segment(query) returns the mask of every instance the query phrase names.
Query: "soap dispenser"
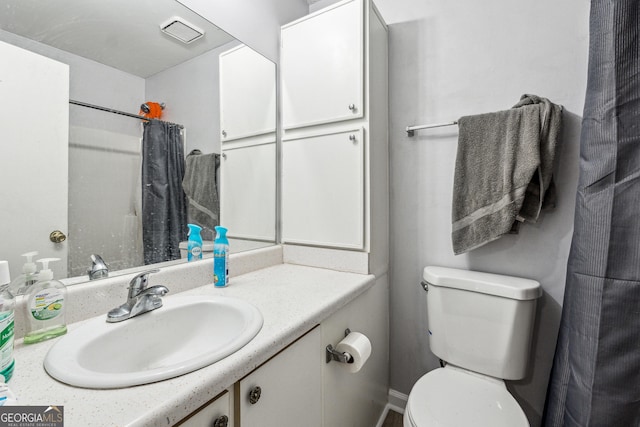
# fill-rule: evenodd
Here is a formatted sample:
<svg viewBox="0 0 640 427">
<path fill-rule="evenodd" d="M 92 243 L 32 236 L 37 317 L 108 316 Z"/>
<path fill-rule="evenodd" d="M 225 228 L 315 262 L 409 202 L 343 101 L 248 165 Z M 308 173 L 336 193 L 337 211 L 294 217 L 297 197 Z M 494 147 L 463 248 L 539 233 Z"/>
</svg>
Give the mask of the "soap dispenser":
<svg viewBox="0 0 640 427">
<path fill-rule="evenodd" d="M 12 281 L 9 287 L 10 292 L 15 296 L 19 295 L 23 295 L 27 293 L 29 287 L 36 283 L 38 279 L 36 264 L 33 262 L 33 258 L 39 253 L 34 251 L 20 255 L 25 257 L 27 261 L 23 265 L 22 271 L 23 273 Z"/>
<path fill-rule="evenodd" d="M 28 289 L 26 304 L 26 316 L 28 320 L 28 330 L 23 341 L 26 344 L 36 343 L 65 334 L 67 331 L 65 320 L 65 309 L 66 287 L 60 282 L 53 279 L 53 273 L 49 268 L 49 263 L 60 259 L 56 258 L 46 258 L 36 261 L 42 263 L 42 268 L 38 275 L 38 281 Z"/>
<path fill-rule="evenodd" d="M 4 377 L 4 381 L 8 382 L 11 377 L 14 370 L 15 363 L 13 354 L 14 346 L 14 321 L 15 299 L 9 290 L 10 280 L 9 266 L 7 261 L 0 261 L 0 376 Z"/>
</svg>

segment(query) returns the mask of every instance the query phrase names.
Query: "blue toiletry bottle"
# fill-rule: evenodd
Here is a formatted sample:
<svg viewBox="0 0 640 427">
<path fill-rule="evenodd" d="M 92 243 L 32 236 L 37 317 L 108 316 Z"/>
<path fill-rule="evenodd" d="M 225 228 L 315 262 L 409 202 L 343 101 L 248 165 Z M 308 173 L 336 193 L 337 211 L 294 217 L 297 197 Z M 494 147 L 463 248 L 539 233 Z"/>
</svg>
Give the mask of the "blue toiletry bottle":
<svg viewBox="0 0 640 427">
<path fill-rule="evenodd" d="M 214 264 L 213 268 L 214 278 L 214 287 L 226 287 L 229 281 L 228 270 L 229 242 L 226 236 L 227 230 L 225 227 L 217 226 L 215 228 L 217 234 L 214 243 L 214 247 L 213 251 L 214 255 Z"/>
<path fill-rule="evenodd" d="M 189 262 L 198 260 L 202 259 L 202 244 L 203 246 L 202 238 L 200 233 L 202 229 L 201 227 L 195 224 L 188 224 L 189 230 L 188 247 L 187 245 L 188 253 L 187 258 Z"/>
</svg>

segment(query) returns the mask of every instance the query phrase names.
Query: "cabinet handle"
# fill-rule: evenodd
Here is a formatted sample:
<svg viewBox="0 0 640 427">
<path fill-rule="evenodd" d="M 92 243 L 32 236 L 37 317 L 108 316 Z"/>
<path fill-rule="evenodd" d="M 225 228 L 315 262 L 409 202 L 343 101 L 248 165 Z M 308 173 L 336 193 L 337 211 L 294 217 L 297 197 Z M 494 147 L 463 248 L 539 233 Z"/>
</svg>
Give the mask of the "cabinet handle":
<svg viewBox="0 0 640 427">
<path fill-rule="evenodd" d="M 227 427 L 228 425 L 228 417 L 225 415 L 218 417 L 215 421 L 214 420 L 213 427 Z"/>
<path fill-rule="evenodd" d="M 357 139 L 355 135 L 351 134 L 350 136 L 349 134 L 349 140 L 353 142 L 356 142 Z"/>
<path fill-rule="evenodd" d="M 351 104 L 348 106 L 349 110 L 350 110 L 354 112 L 356 111 L 356 107 L 355 104 Z"/>
<path fill-rule="evenodd" d="M 261 396 L 261 387 L 257 386 L 256 387 L 252 389 L 249 393 L 249 400 L 250 404 L 256 404 L 259 400 Z"/>
<path fill-rule="evenodd" d="M 223 129 L 221 133 L 223 137 L 226 137 L 227 136 L 227 132 L 224 130 Z"/>
</svg>

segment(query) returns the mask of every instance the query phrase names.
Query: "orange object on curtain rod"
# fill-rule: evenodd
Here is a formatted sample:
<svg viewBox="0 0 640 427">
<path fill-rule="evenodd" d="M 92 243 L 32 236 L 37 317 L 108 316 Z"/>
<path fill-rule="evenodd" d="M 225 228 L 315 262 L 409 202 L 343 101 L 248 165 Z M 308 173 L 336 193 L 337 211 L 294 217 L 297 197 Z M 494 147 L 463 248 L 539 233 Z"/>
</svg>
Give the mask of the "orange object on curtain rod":
<svg viewBox="0 0 640 427">
<path fill-rule="evenodd" d="M 144 117 L 151 119 L 160 119 L 162 116 L 162 112 L 165 107 L 165 103 L 147 102 L 141 105 L 139 114 Z"/>
</svg>

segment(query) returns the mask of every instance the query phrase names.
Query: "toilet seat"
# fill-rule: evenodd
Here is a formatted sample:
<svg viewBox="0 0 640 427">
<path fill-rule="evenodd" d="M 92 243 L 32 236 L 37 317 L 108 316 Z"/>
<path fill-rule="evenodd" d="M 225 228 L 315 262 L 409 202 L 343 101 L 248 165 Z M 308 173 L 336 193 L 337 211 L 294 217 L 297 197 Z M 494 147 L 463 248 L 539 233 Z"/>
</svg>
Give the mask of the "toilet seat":
<svg viewBox="0 0 640 427">
<path fill-rule="evenodd" d="M 445 368 L 440 368 L 430 372 L 419 379 L 413 387 L 409 396 L 404 417 L 406 427 L 461 427 L 465 426 L 490 427 L 529 427 L 529 423 L 523 411 L 514 398 L 508 391 L 503 381 L 471 372 L 448 364 Z"/>
</svg>

